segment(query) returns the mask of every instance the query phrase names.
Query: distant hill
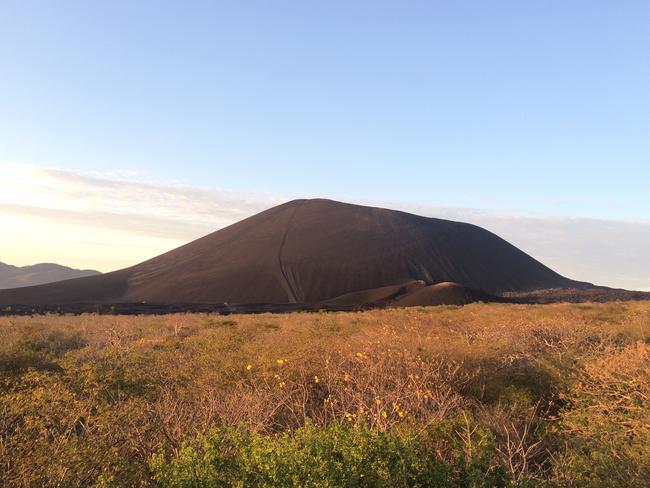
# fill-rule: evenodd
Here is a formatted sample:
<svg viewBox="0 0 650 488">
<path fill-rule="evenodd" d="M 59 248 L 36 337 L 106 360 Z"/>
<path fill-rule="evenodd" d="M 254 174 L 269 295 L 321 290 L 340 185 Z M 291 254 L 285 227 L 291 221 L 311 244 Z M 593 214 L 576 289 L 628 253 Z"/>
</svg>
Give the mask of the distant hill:
<svg viewBox="0 0 650 488">
<path fill-rule="evenodd" d="M 227 304 L 303 304 L 314 305 L 336 303 L 357 306 L 379 303 L 411 305 L 469 301 L 512 292 L 525 292 L 554 288 L 584 288 L 592 285 L 571 280 L 560 275 L 496 235 L 475 225 L 413 215 L 404 212 L 349 204 L 321 199 L 291 201 L 265 211 L 138 265 L 110 273 L 35 287 L 0 291 L 0 304 L 60 305 L 74 303 Z"/>
<path fill-rule="evenodd" d="M 97 271 L 91 270 L 79 270 L 52 263 L 42 263 L 34 265 L 20 267 L 7 264 L 0 262 L 0 289 L 5 289 L 23 287 L 45 284 L 70 279 L 96 275 L 101 274 Z"/>
</svg>

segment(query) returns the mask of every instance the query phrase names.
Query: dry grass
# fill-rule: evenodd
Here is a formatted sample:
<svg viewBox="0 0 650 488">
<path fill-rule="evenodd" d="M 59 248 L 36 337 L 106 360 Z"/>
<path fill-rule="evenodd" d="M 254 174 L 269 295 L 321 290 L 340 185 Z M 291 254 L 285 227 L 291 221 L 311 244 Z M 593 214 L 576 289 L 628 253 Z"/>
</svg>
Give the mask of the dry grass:
<svg viewBox="0 0 650 488">
<path fill-rule="evenodd" d="M 240 425 L 253 432 L 270 433 L 296 429 L 310 422 L 322 427 L 340 421 L 382 431 L 407 426 L 417 431 L 454 421 L 453 435 L 471 456 L 474 429 L 486 429 L 494 435 L 498 463 L 506 469 L 515 484 L 535 481 L 567 486 L 596 486 L 610 475 L 612 487 L 625 478 L 634 487 L 650 481 L 650 424 L 650 302 L 625 303 L 527 306 L 498 304 L 368 311 L 355 313 L 217 316 L 201 314 L 132 317 L 86 315 L 82 316 L 0 317 L 0 482 L 7 486 L 64 486 L 153 483 L 147 467 L 152 454 L 160 450 L 175 456 L 185 441 L 215 425 Z M 435 455 L 444 460 L 452 452 L 438 446 Z M 597 460 L 590 453 L 603 451 Z M 602 473 L 592 467 L 600 462 Z"/>
</svg>

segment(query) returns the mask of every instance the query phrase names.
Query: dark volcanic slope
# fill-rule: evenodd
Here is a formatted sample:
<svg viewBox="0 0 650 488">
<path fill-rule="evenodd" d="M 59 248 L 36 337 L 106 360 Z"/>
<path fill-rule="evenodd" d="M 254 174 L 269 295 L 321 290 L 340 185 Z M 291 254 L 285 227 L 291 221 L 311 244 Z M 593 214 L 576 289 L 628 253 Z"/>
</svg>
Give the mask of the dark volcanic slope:
<svg viewBox="0 0 650 488">
<path fill-rule="evenodd" d="M 29 286 L 88 276 L 96 275 L 100 272 L 92 270 L 80 270 L 52 263 L 43 263 L 21 267 L 6 264 L 0 262 L 0 289 L 4 289 Z"/>
<path fill-rule="evenodd" d="M 564 278 L 497 236 L 475 225 L 417 216 L 402 212 L 347 204 L 321 199 L 293 201 L 268 210 L 141 264 L 112 273 L 36 287 L 0 291 L 0 304 L 57 304 L 83 302 L 215 303 L 316 303 L 350 293 L 420 280 L 430 283 L 452 282 L 488 294 L 585 285 Z"/>
</svg>

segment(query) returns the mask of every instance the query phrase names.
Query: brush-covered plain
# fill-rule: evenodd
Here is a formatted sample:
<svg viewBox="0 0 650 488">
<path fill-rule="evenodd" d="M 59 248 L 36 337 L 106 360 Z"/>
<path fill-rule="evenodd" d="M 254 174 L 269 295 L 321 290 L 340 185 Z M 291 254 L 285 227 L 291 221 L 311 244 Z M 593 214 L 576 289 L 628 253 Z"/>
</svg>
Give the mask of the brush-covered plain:
<svg viewBox="0 0 650 488">
<path fill-rule="evenodd" d="M 642 487 L 650 486 L 650 302 L 626 303 L 534 305 L 476 304 L 466 306 L 377 310 L 352 313 L 307 313 L 217 316 L 202 314 L 132 317 L 107 315 L 0 317 L 0 485 L 20 487 L 139 486 L 190 487 L 227 486 L 386 486 L 495 487 L 499 486 Z"/>
</svg>

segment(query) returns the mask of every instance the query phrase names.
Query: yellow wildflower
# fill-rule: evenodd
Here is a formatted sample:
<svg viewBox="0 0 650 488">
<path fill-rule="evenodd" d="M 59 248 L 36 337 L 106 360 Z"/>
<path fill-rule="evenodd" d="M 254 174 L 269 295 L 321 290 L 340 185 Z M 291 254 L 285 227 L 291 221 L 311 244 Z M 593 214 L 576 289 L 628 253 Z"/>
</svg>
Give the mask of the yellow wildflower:
<svg viewBox="0 0 650 488">
<path fill-rule="evenodd" d="M 248 371 L 249 371 L 253 368 L 252 364 L 247 364 L 246 369 Z"/>
<path fill-rule="evenodd" d="M 285 360 L 283 359 L 277 359 L 276 361 L 277 365 L 282 366 L 284 364 Z"/>
<path fill-rule="evenodd" d="M 314 381 L 314 383 L 319 383 L 320 381 L 319 377 L 316 374 L 313 379 Z"/>
</svg>

